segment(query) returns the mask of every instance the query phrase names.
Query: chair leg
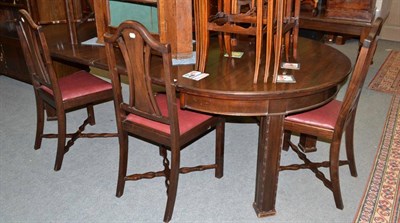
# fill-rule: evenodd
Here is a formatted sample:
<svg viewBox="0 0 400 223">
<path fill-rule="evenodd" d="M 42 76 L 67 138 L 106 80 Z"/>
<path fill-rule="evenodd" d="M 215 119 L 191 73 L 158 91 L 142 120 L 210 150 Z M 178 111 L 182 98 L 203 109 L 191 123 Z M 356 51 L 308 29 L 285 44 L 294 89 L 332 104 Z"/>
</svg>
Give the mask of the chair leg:
<svg viewBox="0 0 400 223">
<path fill-rule="evenodd" d="M 258 79 L 259 71 L 261 62 L 261 58 L 262 40 L 262 34 L 261 32 L 260 37 L 258 33 L 257 32 L 256 39 L 256 47 L 255 64 L 253 80 L 253 83 L 257 83 Z M 257 28 L 258 30 L 258 27 Z"/>
<path fill-rule="evenodd" d="M 283 145 L 282 148 L 284 151 L 288 151 L 289 149 L 289 142 L 291 138 L 291 131 L 286 131 L 288 130 L 284 131 Z"/>
<path fill-rule="evenodd" d="M 47 104 L 44 104 L 44 106 L 46 113 L 47 117 L 47 121 L 53 121 L 57 120 L 57 116 L 56 109 L 51 106 Z"/>
<path fill-rule="evenodd" d="M 90 116 L 89 123 L 89 124 L 93 126 L 94 124 L 95 126 L 95 118 L 93 105 L 89 105 L 88 107 L 87 105 L 87 114 L 89 118 Z"/>
<path fill-rule="evenodd" d="M 299 143 L 298 145 L 301 150 L 305 153 L 313 152 L 317 151 L 316 145 L 317 143 L 317 137 L 315 136 L 302 133 L 300 135 Z"/>
<path fill-rule="evenodd" d="M 42 100 L 37 97 L 36 98 L 37 117 L 37 119 L 36 134 L 34 148 L 36 150 L 40 148 L 41 147 L 43 131 L 44 127 L 44 103 Z"/>
<path fill-rule="evenodd" d="M 54 168 L 55 171 L 57 171 L 61 169 L 62 164 L 65 152 L 66 134 L 66 119 L 65 112 L 63 111 L 57 111 L 58 127 L 58 142 L 57 149 L 56 160 Z"/>
<path fill-rule="evenodd" d="M 216 127 L 216 164 L 217 166 L 215 172 L 215 177 L 218 178 L 222 178 L 223 176 L 224 156 L 224 140 L 225 126 L 225 122 L 223 118 L 221 118 L 221 120 Z"/>
<path fill-rule="evenodd" d="M 224 51 L 224 44 L 223 33 L 219 32 L 218 34 L 218 38 L 220 51 L 222 53 L 224 53 L 225 49 Z"/>
<path fill-rule="evenodd" d="M 125 179 L 127 171 L 128 151 L 128 134 L 125 132 L 121 132 L 123 133 L 119 133 L 119 142 L 120 150 L 119 165 L 119 169 L 117 187 L 116 196 L 120 198 L 123 194 L 125 185 Z"/>
<path fill-rule="evenodd" d="M 332 189 L 333 194 L 336 206 L 339 209 L 343 209 L 344 207 L 342 199 L 340 187 L 339 172 L 339 157 L 340 139 L 339 142 L 332 142 L 331 146 L 330 155 L 330 168 L 329 166 Z"/>
<path fill-rule="evenodd" d="M 173 212 L 175 202 L 176 198 L 178 182 L 179 178 L 180 157 L 180 149 L 178 148 L 171 148 L 171 168 L 170 172 L 169 185 L 167 191 L 167 197 L 168 195 L 167 201 L 166 208 L 164 216 L 164 222 L 168 222 L 171 220 Z"/>
<path fill-rule="evenodd" d="M 225 46 L 225 50 L 228 55 L 229 58 L 233 57 L 232 56 L 231 38 L 231 34 L 229 33 L 225 33 L 223 34 L 224 36 L 224 41 L 223 41 Z"/>
<path fill-rule="evenodd" d="M 353 142 L 354 142 L 353 138 L 354 134 L 354 114 L 352 118 L 346 128 L 345 134 L 346 146 L 346 151 L 347 159 L 349 162 L 349 166 L 350 172 L 353 177 L 357 177 L 357 172 L 355 160 L 354 151 L 354 146 Z"/>
</svg>

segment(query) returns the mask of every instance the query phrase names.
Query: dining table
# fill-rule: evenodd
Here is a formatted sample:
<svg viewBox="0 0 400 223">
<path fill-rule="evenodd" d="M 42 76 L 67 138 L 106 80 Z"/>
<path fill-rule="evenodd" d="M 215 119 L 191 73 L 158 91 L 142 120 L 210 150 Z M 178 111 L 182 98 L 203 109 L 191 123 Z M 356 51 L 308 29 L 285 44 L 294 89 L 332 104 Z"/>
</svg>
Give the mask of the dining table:
<svg viewBox="0 0 400 223">
<path fill-rule="evenodd" d="M 172 66 L 175 77 L 175 83 L 180 96 L 181 108 L 202 112 L 227 116 L 255 117 L 259 120 L 258 147 L 257 160 L 248 160 L 257 164 L 256 172 L 255 195 L 253 206 L 258 217 L 265 217 L 276 213 L 275 205 L 276 203 L 282 143 L 283 143 L 284 124 L 285 116 L 291 114 L 309 110 L 325 104 L 334 99 L 339 90 L 350 74 L 352 67 L 351 62 L 347 56 L 330 46 L 314 40 L 299 37 L 297 62 L 301 65 L 299 70 L 280 70 L 292 75 L 295 79 L 295 83 L 272 83 L 271 78 L 266 84 L 261 80 L 255 84 L 253 84 L 255 44 L 251 39 L 240 40 L 235 49 L 243 53 L 242 58 L 227 58 L 220 50 L 217 40 L 211 39 L 210 48 L 205 71 L 209 76 L 197 81 L 183 77 L 184 74 L 195 69 L 195 64 L 181 64 Z M 96 45 L 71 44 L 66 41 L 52 40 L 48 42 L 52 59 L 108 70 L 107 61 L 104 46 Z M 161 75 L 157 71 L 161 65 L 156 65 L 151 67 L 155 75 Z M 261 64 L 260 73 L 263 73 L 263 69 Z M 119 66 L 123 70 L 123 63 Z M 242 148 L 247 150 L 253 148 Z"/>
</svg>

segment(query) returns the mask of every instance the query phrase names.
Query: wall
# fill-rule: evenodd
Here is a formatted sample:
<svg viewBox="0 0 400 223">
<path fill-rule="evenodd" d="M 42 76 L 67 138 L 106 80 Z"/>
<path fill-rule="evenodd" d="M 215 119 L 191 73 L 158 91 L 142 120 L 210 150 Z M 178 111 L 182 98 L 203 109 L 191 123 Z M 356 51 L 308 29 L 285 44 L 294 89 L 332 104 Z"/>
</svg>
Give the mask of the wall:
<svg viewBox="0 0 400 223">
<path fill-rule="evenodd" d="M 400 0 L 376 0 L 381 2 L 381 4 L 379 8 L 380 15 L 386 15 L 385 13 L 389 14 L 385 22 L 381 32 L 381 38 L 383 39 L 396 41 L 400 41 Z M 377 8 L 378 6 L 378 1 L 377 3 Z"/>
</svg>

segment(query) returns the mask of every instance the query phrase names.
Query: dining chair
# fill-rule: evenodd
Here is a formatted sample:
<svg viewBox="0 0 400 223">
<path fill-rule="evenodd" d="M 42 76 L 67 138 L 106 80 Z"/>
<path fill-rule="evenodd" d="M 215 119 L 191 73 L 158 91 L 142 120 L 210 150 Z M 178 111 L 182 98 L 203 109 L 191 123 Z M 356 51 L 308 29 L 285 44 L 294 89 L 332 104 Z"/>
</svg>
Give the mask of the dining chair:
<svg viewBox="0 0 400 223">
<path fill-rule="evenodd" d="M 40 148 L 43 138 L 58 138 L 56 159 L 54 168 L 56 171 L 60 170 L 63 162 L 64 154 L 68 152 L 70 148 L 79 137 L 86 137 L 90 138 L 97 137 L 115 137 L 117 133 L 82 133 L 88 124 L 95 125 L 94 105 L 113 100 L 113 93 L 111 84 L 83 70 L 75 72 L 69 75 L 59 78 L 53 67 L 52 61 L 46 39 L 41 26 L 35 24 L 28 12 L 22 8 L 19 13 L 17 30 L 24 54 L 28 69 L 30 73 L 36 101 L 37 119 L 36 135 L 34 147 L 36 150 Z M 72 134 L 67 134 L 66 129 L 66 112 L 78 110 L 86 107 L 88 116 L 76 132 Z M 44 130 L 44 119 L 45 107 L 55 111 L 58 124 L 58 134 L 43 134 Z M 66 137 L 72 138 L 66 143 Z"/>
<path fill-rule="evenodd" d="M 224 134 L 225 120 L 219 116 L 212 116 L 187 110 L 180 109 L 179 100 L 176 96 L 176 88 L 172 68 L 171 44 L 162 44 L 155 39 L 142 24 L 135 21 L 126 21 L 121 23 L 113 35 L 107 33 L 104 37 L 108 62 L 112 80 L 120 149 L 119 170 L 116 197 L 122 197 L 124 190 L 125 182 L 164 176 L 167 189 L 167 200 L 164 218 L 164 222 L 168 222 L 172 217 L 177 191 L 179 174 L 210 169 L 215 169 L 215 177 L 221 178 L 223 173 Z M 134 174 L 127 175 L 128 149 L 128 135 L 151 143 L 159 147 L 160 154 L 163 159 L 164 169 L 160 171 Z M 181 150 L 196 140 L 214 129 L 216 133 L 215 152 L 215 164 L 201 165 L 193 167 L 180 167 Z M 120 63 L 124 63 L 129 85 L 129 95 L 124 97 L 121 90 L 121 74 Z M 156 92 L 161 86 L 165 93 Z M 167 151 L 170 151 L 170 160 L 169 162 Z M 124 60 L 118 60 L 120 54 Z"/>
<path fill-rule="evenodd" d="M 300 8 L 300 0 L 285 0 L 281 1 L 271 0 L 254 0 L 250 1 L 228 0 L 218 0 L 218 13 L 211 16 L 207 1 L 197 0 L 194 3 L 195 13 L 196 39 L 196 65 L 198 70 L 204 72 L 207 59 L 209 43 L 209 31 L 219 32 L 219 38 L 220 46 L 222 45 L 229 57 L 232 57 L 232 43 L 231 34 L 255 36 L 255 65 L 253 82 L 257 83 L 258 80 L 263 48 L 265 46 L 265 65 L 263 81 L 267 82 L 270 72 L 271 63 L 273 66 L 273 81 L 275 84 L 280 64 L 284 58 L 288 63 L 288 59 L 296 60 L 297 55 L 298 23 Z M 241 9 L 242 4 L 249 4 L 249 10 L 243 13 Z M 198 31 L 204 28 L 208 31 L 204 33 Z M 266 35 L 265 42 L 263 47 L 263 42 L 264 35 Z M 286 55 L 282 58 L 282 49 Z"/>
<path fill-rule="evenodd" d="M 339 166 L 348 165 L 352 176 L 356 177 L 357 173 L 354 152 L 353 138 L 354 136 L 354 125 L 357 107 L 364 82 L 376 48 L 379 34 L 383 23 L 381 18 L 377 18 L 374 22 L 368 37 L 365 40 L 359 52 L 343 101 L 335 100 L 313 110 L 297 114 L 286 116 L 284 123 L 284 142 L 283 149 L 286 150 L 290 147 L 305 164 L 296 164 L 281 166 L 279 170 L 289 170 L 310 169 L 315 175 L 319 179 L 323 182 L 326 187 L 332 191 L 337 209 L 344 209 L 340 186 L 339 175 Z M 320 162 L 311 161 L 294 143 L 290 141 L 291 132 L 295 132 L 326 140 L 330 143 L 329 154 L 329 160 Z M 343 134 L 345 134 L 345 142 L 347 159 L 343 160 L 340 159 L 340 147 Z M 322 167 L 329 168 L 330 180 L 328 180 L 325 175 L 318 169 Z"/>
</svg>

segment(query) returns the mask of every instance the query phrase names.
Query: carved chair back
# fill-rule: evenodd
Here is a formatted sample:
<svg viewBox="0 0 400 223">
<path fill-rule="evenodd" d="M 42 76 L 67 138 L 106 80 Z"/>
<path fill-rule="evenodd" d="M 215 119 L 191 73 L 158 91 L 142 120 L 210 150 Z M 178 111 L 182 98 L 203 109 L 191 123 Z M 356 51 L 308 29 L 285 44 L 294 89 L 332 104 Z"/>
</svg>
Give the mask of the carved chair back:
<svg viewBox="0 0 400 223">
<path fill-rule="evenodd" d="M 25 57 L 28 68 L 32 78 L 32 84 L 37 92 L 41 87 L 43 85 L 52 90 L 54 94 L 54 98 L 58 98 L 61 102 L 61 95 L 58 84 L 57 78 L 50 55 L 46 39 L 41 26 L 39 26 L 34 22 L 29 14 L 26 10 L 22 9 L 19 16 L 18 21 L 17 31 L 20 38 L 21 44 L 23 49 L 25 53 Z M 52 100 L 47 101 L 50 103 Z"/>
</svg>

